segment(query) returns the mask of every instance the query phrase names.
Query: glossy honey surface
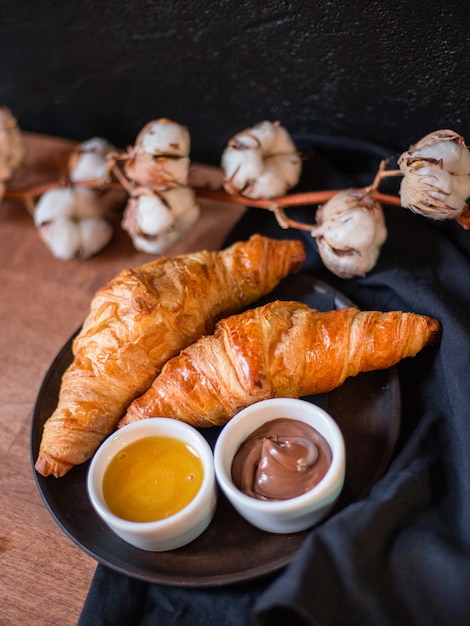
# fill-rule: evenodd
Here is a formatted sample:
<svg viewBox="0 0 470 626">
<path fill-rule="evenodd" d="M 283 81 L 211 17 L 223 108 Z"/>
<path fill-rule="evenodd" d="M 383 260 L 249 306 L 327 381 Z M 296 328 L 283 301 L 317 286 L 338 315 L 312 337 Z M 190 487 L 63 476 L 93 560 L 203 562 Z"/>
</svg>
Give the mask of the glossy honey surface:
<svg viewBox="0 0 470 626">
<path fill-rule="evenodd" d="M 126 520 L 138 522 L 147 522 L 165 519 L 181 510 L 195 497 L 202 483 L 204 472 L 202 462 L 196 452 L 187 444 L 177 439 L 164 436 L 151 436 L 136 441 L 123 448 L 110 462 L 103 479 L 103 496 L 110 510 L 119 517 Z"/>
</svg>

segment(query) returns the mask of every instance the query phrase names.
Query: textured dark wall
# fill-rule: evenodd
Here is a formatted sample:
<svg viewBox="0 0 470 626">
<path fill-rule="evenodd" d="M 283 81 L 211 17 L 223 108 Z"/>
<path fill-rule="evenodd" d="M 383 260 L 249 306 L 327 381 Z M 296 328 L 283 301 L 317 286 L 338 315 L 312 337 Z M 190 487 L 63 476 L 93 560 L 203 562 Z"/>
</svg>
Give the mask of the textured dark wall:
<svg viewBox="0 0 470 626">
<path fill-rule="evenodd" d="M 399 151 L 431 130 L 447 126 L 470 138 L 470 20 L 466 1 L 455 2 L 404 0 L 297 1 L 199 0 L 105 2 L 97 0 L 0 0 L 0 105 L 10 106 L 22 129 L 84 139 L 101 134 L 122 146 L 132 143 L 138 131 L 148 121 L 164 115 L 189 126 L 192 137 L 192 158 L 216 163 L 227 140 L 235 132 L 264 119 L 280 119 L 291 132 L 346 136 L 384 144 Z"/>
</svg>

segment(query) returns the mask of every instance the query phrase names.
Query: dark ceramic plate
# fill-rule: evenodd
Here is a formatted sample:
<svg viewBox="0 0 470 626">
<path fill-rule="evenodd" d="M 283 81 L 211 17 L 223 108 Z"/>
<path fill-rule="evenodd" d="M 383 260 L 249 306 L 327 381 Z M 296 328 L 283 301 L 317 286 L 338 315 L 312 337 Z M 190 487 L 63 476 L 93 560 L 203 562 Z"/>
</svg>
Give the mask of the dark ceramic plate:
<svg viewBox="0 0 470 626">
<path fill-rule="evenodd" d="M 279 570 L 291 561 L 307 535 L 308 531 L 286 535 L 271 534 L 257 529 L 240 517 L 220 492 L 215 517 L 207 530 L 188 546 L 170 552 L 156 553 L 143 551 L 127 544 L 106 527 L 93 510 L 86 492 L 87 463 L 74 468 L 63 478 L 43 477 L 34 472 L 40 493 L 51 514 L 61 529 L 84 551 L 100 562 L 120 572 L 145 581 L 182 586 L 210 586 L 238 582 L 258 577 Z M 341 387 L 326 395 L 306 398 L 324 407 L 336 420 L 344 435 L 347 454 L 346 477 L 344 488 L 333 514 L 348 504 L 361 498 L 383 474 L 389 462 L 397 439 L 400 419 L 400 389 L 395 367 L 387 370 L 362 374 L 345 382 Z M 33 464 L 37 457 L 44 422 L 55 409 L 62 374 L 71 361 L 71 338 L 64 346 L 52 364 L 42 384 L 34 410 L 31 437 L 31 451 Z M 321 310 L 351 306 L 351 302 L 335 290 L 307 275 L 301 274 L 285 279 L 268 299 L 298 300 Z M 201 431 L 213 446 L 220 429 L 214 428 Z"/>
</svg>

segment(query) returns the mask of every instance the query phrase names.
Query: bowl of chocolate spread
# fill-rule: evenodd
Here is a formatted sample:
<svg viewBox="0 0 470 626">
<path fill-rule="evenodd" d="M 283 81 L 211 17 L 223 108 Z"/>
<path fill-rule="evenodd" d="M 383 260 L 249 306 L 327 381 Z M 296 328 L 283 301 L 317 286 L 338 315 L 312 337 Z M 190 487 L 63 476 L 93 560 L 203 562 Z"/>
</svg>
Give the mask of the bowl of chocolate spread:
<svg viewBox="0 0 470 626">
<path fill-rule="evenodd" d="M 322 520 L 331 510 L 338 498 L 343 487 L 345 474 L 345 447 L 341 432 L 335 421 L 326 411 L 307 401 L 288 398 L 276 398 L 259 402 L 241 411 L 224 427 L 215 445 L 214 458 L 216 476 L 220 487 L 236 510 L 253 525 L 265 531 L 277 533 L 290 533 L 305 530 Z"/>
</svg>

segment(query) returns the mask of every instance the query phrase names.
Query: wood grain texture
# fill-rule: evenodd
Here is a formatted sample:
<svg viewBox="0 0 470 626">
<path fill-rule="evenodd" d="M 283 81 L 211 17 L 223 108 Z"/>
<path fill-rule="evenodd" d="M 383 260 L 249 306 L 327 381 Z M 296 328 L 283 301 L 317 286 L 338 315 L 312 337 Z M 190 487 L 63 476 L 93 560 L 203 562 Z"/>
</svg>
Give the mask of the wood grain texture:
<svg viewBox="0 0 470 626">
<path fill-rule="evenodd" d="M 15 626 L 20 623 L 65 626 L 76 624 L 97 563 L 82 551 L 61 532 L 45 507 L 36 487 L 30 456 L 30 434 L 32 410 L 43 378 L 56 354 L 84 319 L 94 292 L 123 268 L 137 266 L 153 258 L 135 250 L 125 232 L 120 229 L 118 213 L 114 237 L 108 247 L 95 257 L 85 261 L 63 261 L 55 259 L 39 237 L 30 215 L 22 204 L 15 200 L 3 200 L 0 204 L 0 352 L 1 356 L 0 377 L 0 453 L 4 461 L 0 482 L 1 499 L 0 516 L 0 623 L 4 626 Z M 60 163 L 74 145 L 70 141 L 27 133 L 27 161 L 9 187 L 25 188 L 57 177 Z M 243 212 L 243 208 L 207 203 L 202 206 L 202 217 L 188 237 L 167 251 L 167 255 L 220 247 L 227 234 Z"/>
</svg>

